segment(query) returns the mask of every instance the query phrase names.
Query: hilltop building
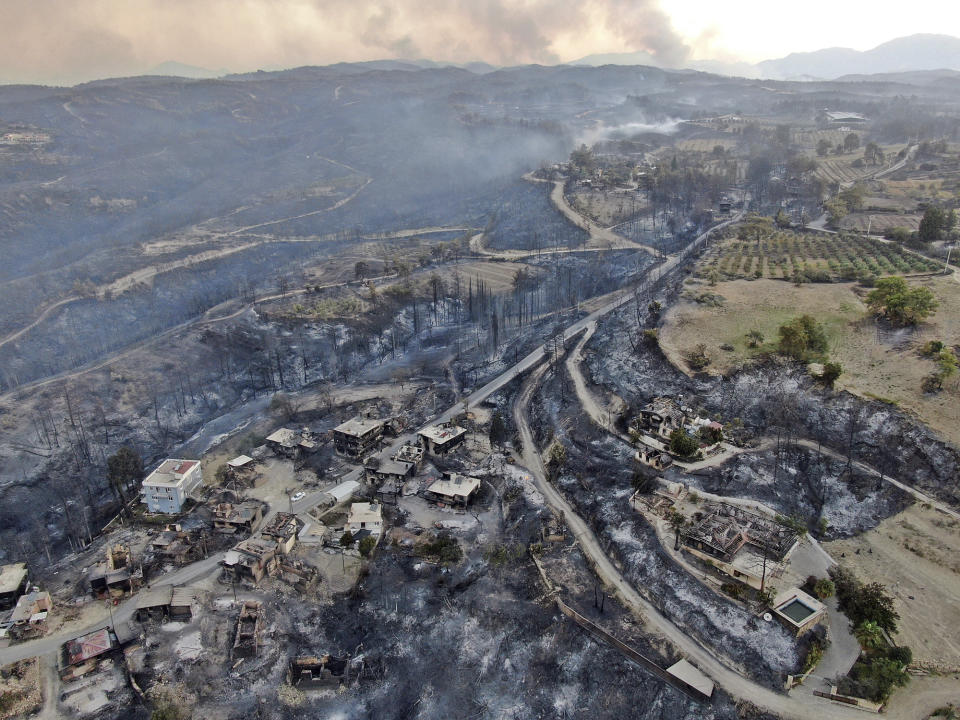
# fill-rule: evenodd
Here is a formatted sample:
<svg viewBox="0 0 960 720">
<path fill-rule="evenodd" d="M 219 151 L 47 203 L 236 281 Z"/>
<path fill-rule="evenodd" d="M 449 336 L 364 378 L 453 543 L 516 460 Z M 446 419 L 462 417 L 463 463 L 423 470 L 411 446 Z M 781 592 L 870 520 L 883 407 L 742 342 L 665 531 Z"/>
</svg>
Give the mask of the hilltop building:
<svg viewBox="0 0 960 720">
<path fill-rule="evenodd" d="M 202 473 L 200 460 L 167 459 L 143 481 L 142 490 L 143 501 L 147 506 L 148 512 L 172 514 L 180 512 L 187 498 L 191 496 L 202 483 Z"/>
</svg>

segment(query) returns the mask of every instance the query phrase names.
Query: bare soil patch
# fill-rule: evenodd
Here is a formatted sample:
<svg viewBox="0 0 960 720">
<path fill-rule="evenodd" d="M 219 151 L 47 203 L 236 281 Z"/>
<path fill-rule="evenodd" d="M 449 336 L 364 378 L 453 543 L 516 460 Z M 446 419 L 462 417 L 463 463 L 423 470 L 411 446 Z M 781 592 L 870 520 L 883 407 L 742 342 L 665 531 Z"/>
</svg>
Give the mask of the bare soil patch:
<svg viewBox="0 0 960 720">
<path fill-rule="evenodd" d="M 956 601 L 960 593 L 960 523 L 934 510 L 915 505 L 902 512 L 883 521 L 875 528 L 861 535 L 825 544 L 827 551 L 842 564 L 849 566 L 861 580 L 885 584 L 894 598 L 900 619 L 896 642 L 911 647 L 915 660 L 960 667 L 960 604 Z"/>
</svg>

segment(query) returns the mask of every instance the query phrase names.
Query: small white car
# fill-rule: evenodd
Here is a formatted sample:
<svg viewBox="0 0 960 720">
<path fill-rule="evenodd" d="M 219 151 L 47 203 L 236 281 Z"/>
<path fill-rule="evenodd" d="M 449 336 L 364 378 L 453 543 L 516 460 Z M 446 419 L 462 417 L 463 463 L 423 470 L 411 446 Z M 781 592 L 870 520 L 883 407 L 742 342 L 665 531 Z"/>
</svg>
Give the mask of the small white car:
<svg viewBox="0 0 960 720">
<path fill-rule="evenodd" d="M 291 502 L 297 502 L 303 499 L 306 495 L 304 491 L 300 491 L 291 496 Z"/>
</svg>

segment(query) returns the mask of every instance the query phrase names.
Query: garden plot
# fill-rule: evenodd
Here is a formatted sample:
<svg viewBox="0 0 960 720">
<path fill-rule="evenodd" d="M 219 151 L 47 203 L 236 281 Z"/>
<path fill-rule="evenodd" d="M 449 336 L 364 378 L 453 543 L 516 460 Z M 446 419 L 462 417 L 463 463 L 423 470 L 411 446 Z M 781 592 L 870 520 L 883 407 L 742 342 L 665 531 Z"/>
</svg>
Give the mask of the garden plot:
<svg viewBox="0 0 960 720">
<path fill-rule="evenodd" d="M 701 275 L 709 275 L 715 271 L 721 278 L 770 278 L 791 280 L 800 275 L 803 279 L 818 282 L 832 281 L 840 278 L 853 279 L 866 275 L 900 275 L 935 272 L 942 267 L 940 263 L 906 252 L 898 245 L 874 239 L 832 234 L 801 234 L 790 232 L 774 232 L 760 239 L 727 239 L 711 251 L 700 266 Z M 889 218 L 905 227 L 909 217 L 896 215 L 876 215 L 877 218 Z M 868 215 L 862 214 L 853 217 L 862 219 L 866 230 Z"/>
<path fill-rule="evenodd" d="M 905 228 L 911 231 L 916 231 L 919 227 L 921 216 L 916 214 L 904 215 L 893 213 L 852 213 L 843 217 L 840 222 L 840 229 L 861 232 L 868 232 L 876 235 L 880 235 L 893 228 Z"/>
</svg>

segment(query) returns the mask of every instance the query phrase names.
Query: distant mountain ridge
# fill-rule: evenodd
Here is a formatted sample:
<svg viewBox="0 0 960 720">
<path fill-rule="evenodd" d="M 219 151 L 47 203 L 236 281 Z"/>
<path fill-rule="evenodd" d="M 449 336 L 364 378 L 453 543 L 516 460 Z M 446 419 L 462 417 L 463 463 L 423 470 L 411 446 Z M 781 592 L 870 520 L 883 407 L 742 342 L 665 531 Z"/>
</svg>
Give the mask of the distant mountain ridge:
<svg viewBox="0 0 960 720">
<path fill-rule="evenodd" d="M 687 66 L 691 69 L 726 75 L 784 80 L 830 80 L 845 76 L 856 76 L 940 70 L 960 70 L 960 38 L 946 35 L 928 34 L 918 34 L 894 39 L 867 51 L 860 51 L 849 48 L 833 47 L 810 52 L 794 53 L 781 58 L 767 60 L 756 64 L 710 60 L 691 61 Z M 640 51 L 631 53 L 594 54 L 571 62 L 570 65 L 661 65 L 650 53 Z"/>
<path fill-rule="evenodd" d="M 782 58 L 764 61 L 756 65 L 760 76 L 778 79 L 792 79 L 805 76 L 832 79 L 847 75 L 859 75 L 936 70 L 960 70 L 960 38 L 946 35 L 918 34 L 895 39 L 863 52 L 847 48 L 830 48 L 812 52 L 794 53 Z"/>
</svg>

